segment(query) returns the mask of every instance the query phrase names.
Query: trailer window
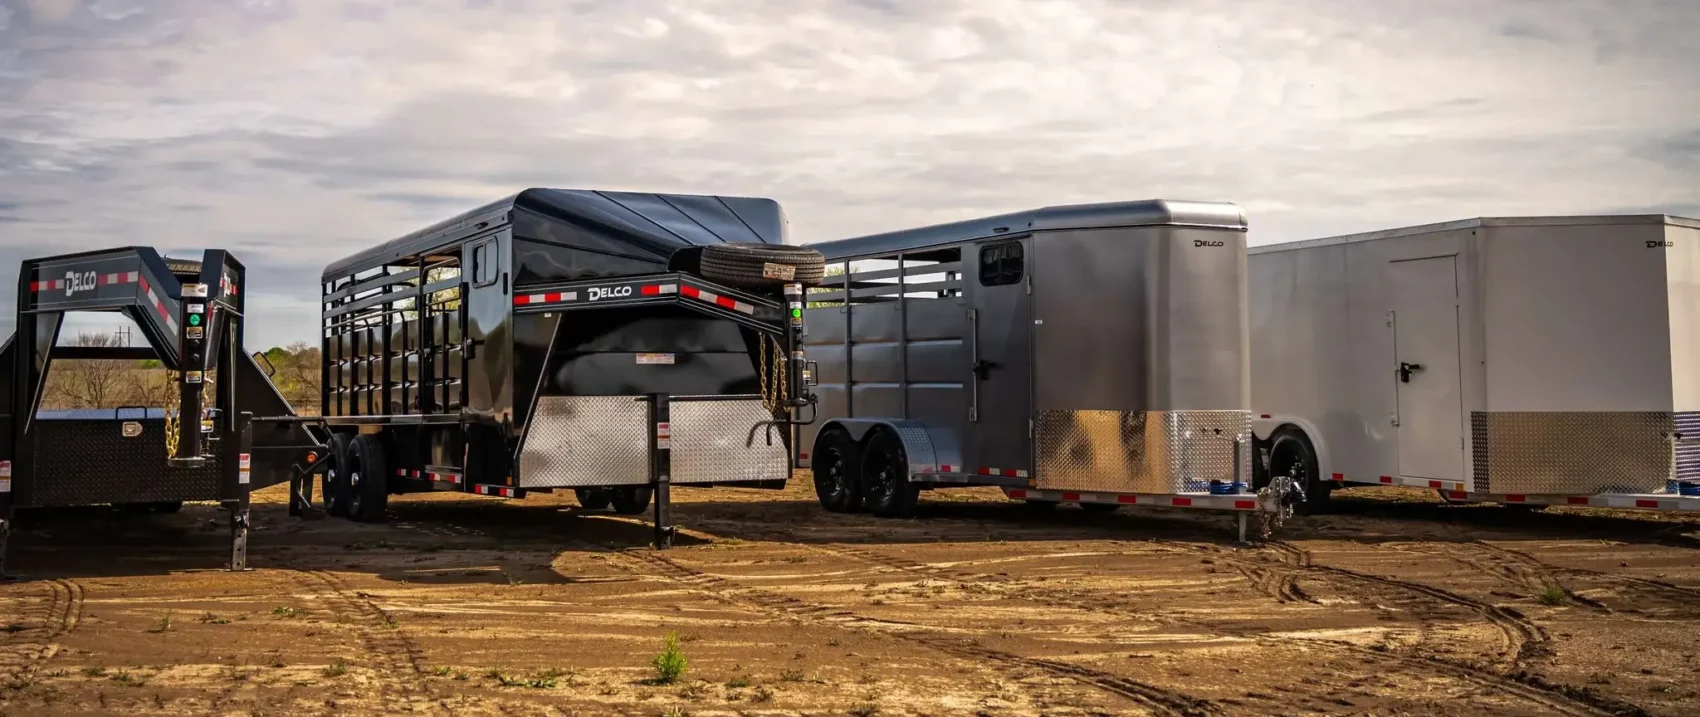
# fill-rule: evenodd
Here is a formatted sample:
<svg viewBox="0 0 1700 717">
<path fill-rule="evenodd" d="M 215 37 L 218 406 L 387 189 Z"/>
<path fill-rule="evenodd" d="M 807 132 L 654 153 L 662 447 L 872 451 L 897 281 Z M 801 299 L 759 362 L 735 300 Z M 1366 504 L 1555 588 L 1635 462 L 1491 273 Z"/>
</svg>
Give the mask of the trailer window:
<svg viewBox="0 0 1700 717">
<path fill-rule="evenodd" d="M 496 244 L 494 240 L 489 240 L 475 246 L 473 250 L 474 277 L 475 285 L 482 286 L 494 283 L 498 277 L 500 264 L 496 254 Z"/>
<path fill-rule="evenodd" d="M 1018 242 L 1006 242 L 982 247 L 980 253 L 980 283 L 984 286 L 991 286 L 1015 284 L 1021 281 L 1023 273 L 1023 256 L 1022 245 Z"/>
</svg>

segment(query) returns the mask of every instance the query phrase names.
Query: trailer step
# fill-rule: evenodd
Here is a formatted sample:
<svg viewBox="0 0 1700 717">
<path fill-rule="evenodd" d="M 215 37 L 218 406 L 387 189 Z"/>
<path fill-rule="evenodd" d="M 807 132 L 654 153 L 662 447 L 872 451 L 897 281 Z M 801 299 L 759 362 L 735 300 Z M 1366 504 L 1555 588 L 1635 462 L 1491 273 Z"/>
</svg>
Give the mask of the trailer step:
<svg viewBox="0 0 1700 717">
<path fill-rule="evenodd" d="M 471 487 L 474 494 L 508 498 L 524 498 L 526 494 L 525 490 L 502 486 L 483 484 L 473 484 Z"/>
<path fill-rule="evenodd" d="M 1030 489 L 1006 489 L 1005 493 L 1010 499 L 1058 502 L 1094 503 L 1240 511 L 1256 511 L 1261 509 L 1257 496 L 1248 494 L 1230 495 L 1220 495 L 1205 493 L 1181 494 L 1134 494 L 1038 490 Z"/>
</svg>

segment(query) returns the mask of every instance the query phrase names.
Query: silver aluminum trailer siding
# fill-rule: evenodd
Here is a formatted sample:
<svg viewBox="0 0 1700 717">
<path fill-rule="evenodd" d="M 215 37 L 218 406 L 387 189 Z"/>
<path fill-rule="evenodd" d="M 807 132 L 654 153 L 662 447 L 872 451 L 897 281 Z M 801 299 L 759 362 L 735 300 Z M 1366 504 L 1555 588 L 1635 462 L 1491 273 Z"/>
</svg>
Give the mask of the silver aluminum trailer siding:
<svg viewBox="0 0 1700 717">
<path fill-rule="evenodd" d="M 1249 430 L 1249 359 L 1246 317 L 1244 216 L 1237 205 L 1205 202 L 1141 201 L 1057 207 L 812 245 L 843 271 L 807 298 L 805 346 L 814 363 L 820 420 L 801 429 L 799 465 L 813 467 L 822 504 L 830 510 L 868 509 L 881 514 L 908 514 L 918 489 L 950 485 L 1001 485 L 1009 496 L 1043 506 L 1066 501 L 1108 508 L 1135 503 L 1255 512 L 1266 507 L 1254 494 L 1211 495 L 1209 481 L 1249 481 Z"/>
<path fill-rule="evenodd" d="M 1249 249 L 1254 432 L 1272 473 L 1307 473 L 1312 509 L 1324 508 L 1328 489 L 1349 484 L 1391 484 L 1437 489 L 1450 500 L 1664 509 L 1700 509 L 1700 498 L 1685 498 L 1667 489 L 1672 480 L 1700 477 L 1700 307 L 1700 221 L 1662 215 L 1483 218 Z"/>
</svg>

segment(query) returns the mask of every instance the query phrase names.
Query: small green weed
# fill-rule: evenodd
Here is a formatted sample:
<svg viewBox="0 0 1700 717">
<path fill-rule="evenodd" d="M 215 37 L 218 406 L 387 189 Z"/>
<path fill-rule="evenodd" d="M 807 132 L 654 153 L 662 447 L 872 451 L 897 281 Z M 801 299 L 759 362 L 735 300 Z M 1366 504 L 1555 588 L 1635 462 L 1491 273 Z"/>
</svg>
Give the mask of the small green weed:
<svg viewBox="0 0 1700 717">
<path fill-rule="evenodd" d="M 727 688 L 738 689 L 747 688 L 752 684 L 749 677 L 742 675 L 738 675 L 729 680 L 726 684 Z"/>
<path fill-rule="evenodd" d="M 293 618 L 300 615 L 301 611 L 296 608 L 288 606 L 279 606 L 274 608 L 271 612 L 272 616 L 287 618 Z"/>
<path fill-rule="evenodd" d="M 203 624 L 215 624 L 220 625 L 229 624 L 231 620 L 220 617 L 210 612 L 205 612 L 199 617 L 199 622 Z"/>
<path fill-rule="evenodd" d="M 1559 606 L 1568 603 L 1568 596 L 1564 590 L 1558 586 L 1554 585 L 1546 587 L 1539 595 L 1538 600 L 1542 605 L 1553 606 Z"/>
<path fill-rule="evenodd" d="M 146 632 L 155 634 L 168 632 L 172 630 L 173 622 L 169 613 L 156 621 Z"/>
<path fill-rule="evenodd" d="M 348 672 L 348 663 L 342 659 L 337 659 L 335 662 L 323 669 L 322 674 L 326 677 L 338 677 L 344 675 Z"/>
<path fill-rule="evenodd" d="M 779 679 L 783 682 L 802 682 L 805 678 L 804 673 L 799 670 L 791 669 L 785 669 L 780 674 Z"/>
<path fill-rule="evenodd" d="M 688 666 L 688 661 L 680 645 L 679 636 L 675 633 L 669 633 L 666 637 L 663 651 L 651 659 L 651 665 L 655 671 L 654 684 L 672 684 L 685 674 Z"/>
<path fill-rule="evenodd" d="M 103 666 L 95 665 L 84 666 L 82 674 L 89 677 L 100 677 L 105 675 L 106 671 Z"/>
</svg>

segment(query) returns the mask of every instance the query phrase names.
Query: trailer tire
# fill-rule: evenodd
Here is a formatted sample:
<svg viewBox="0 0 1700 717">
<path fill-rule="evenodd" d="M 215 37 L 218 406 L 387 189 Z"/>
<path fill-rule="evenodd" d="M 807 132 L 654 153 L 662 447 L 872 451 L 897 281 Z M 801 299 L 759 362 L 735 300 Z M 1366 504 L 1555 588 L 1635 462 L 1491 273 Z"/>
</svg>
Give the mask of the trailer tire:
<svg viewBox="0 0 1700 717">
<path fill-rule="evenodd" d="M 1282 428 L 1271 439 L 1269 475 L 1288 475 L 1303 489 L 1305 500 L 1295 505 L 1295 512 L 1302 515 L 1319 515 L 1328 511 L 1332 486 L 1321 478 L 1315 450 L 1303 432 L 1289 428 Z"/>
<path fill-rule="evenodd" d="M 838 429 L 828 429 L 817 438 L 811 462 L 814 487 L 821 506 L 828 512 L 847 513 L 860 511 L 863 500 L 861 485 L 861 447 L 845 431 Z"/>
<path fill-rule="evenodd" d="M 350 460 L 350 436 L 345 433 L 335 433 L 330 437 L 329 448 L 332 455 L 332 459 L 326 469 L 323 482 L 323 496 L 326 512 L 331 516 L 347 517 L 349 509 L 349 492 L 347 486 L 347 473 Z"/>
<path fill-rule="evenodd" d="M 357 522 L 382 522 L 386 516 L 388 489 L 386 456 L 382 442 L 375 435 L 360 435 L 351 442 L 350 453 L 354 465 L 348 471 L 349 517 Z"/>
<path fill-rule="evenodd" d="M 613 488 L 608 491 L 610 502 L 615 512 L 622 515 L 638 515 L 644 513 L 650 505 L 653 495 L 653 488 L 649 486 L 627 486 Z"/>
<path fill-rule="evenodd" d="M 825 278 L 825 257 L 818 251 L 808 247 L 794 245 L 751 243 L 726 243 L 701 246 L 697 273 L 706 279 L 736 287 L 765 288 L 794 282 L 808 286 L 819 285 Z M 767 277 L 764 268 L 769 264 L 790 267 L 795 274 L 791 281 Z"/>
<path fill-rule="evenodd" d="M 579 505 L 587 510 L 604 510 L 609 508 L 612 500 L 611 496 L 607 490 L 599 489 L 575 488 L 574 493 Z"/>
<path fill-rule="evenodd" d="M 880 517 L 907 517 L 913 514 L 917 504 L 920 486 L 910 480 L 907 458 L 902 444 L 889 430 L 876 430 L 866 441 L 861 452 L 861 483 L 864 505 L 871 512 Z"/>
</svg>

